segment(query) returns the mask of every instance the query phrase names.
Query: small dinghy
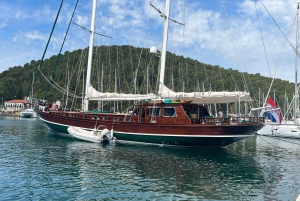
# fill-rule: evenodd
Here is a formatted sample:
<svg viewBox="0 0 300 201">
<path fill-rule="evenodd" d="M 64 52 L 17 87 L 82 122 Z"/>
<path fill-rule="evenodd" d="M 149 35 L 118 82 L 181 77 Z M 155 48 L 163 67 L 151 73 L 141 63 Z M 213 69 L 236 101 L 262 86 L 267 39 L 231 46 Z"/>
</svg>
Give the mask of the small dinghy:
<svg viewBox="0 0 300 201">
<path fill-rule="evenodd" d="M 78 139 L 86 141 L 98 143 L 105 142 L 110 142 L 114 140 L 113 133 L 113 131 L 109 131 L 108 129 L 99 130 L 95 128 L 96 129 L 90 130 L 86 130 L 82 128 L 78 127 L 71 126 L 67 129 L 69 133 L 69 134 Z"/>
</svg>

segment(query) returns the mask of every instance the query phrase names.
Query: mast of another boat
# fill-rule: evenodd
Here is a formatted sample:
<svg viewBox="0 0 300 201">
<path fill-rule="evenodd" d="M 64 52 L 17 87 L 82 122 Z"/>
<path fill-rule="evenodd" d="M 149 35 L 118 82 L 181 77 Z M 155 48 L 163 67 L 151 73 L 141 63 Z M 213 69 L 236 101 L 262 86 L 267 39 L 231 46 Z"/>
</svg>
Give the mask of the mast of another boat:
<svg viewBox="0 0 300 201">
<path fill-rule="evenodd" d="M 170 4 L 170 0 L 166 0 L 166 4 L 164 16 L 164 26 L 163 39 L 161 55 L 160 62 L 160 77 L 159 81 L 158 94 L 157 98 L 160 99 L 162 98 L 162 88 L 164 84 L 165 67 L 166 59 L 167 40 L 168 36 L 168 30 L 169 18 Z"/>
<path fill-rule="evenodd" d="M 101 77 L 101 93 L 103 93 L 103 77 L 104 79 L 103 74 L 104 76 L 103 71 L 103 65 L 102 63 Z M 101 99 L 101 111 L 103 111 L 103 102 Z"/>
<path fill-rule="evenodd" d="M 30 108 L 34 108 L 32 107 L 33 103 L 33 91 L 34 77 L 34 72 L 33 74 L 33 78 L 32 85 L 31 90 L 32 88 L 31 93 L 31 97 L 29 97 L 30 99 Z"/>
<path fill-rule="evenodd" d="M 296 124 L 296 114 L 298 107 L 297 108 L 298 104 L 298 100 L 299 96 L 298 92 L 297 81 L 298 64 L 298 45 L 299 29 L 299 17 L 300 13 L 299 12 L 300 2 L 297 2 L 297 17 L 296 40 L 296 51 L 295 68 L 295 92 L 294 109 L 294 124 Z"/>
<path fill-rule="evenodd" d="M 91 71 L 92 61 L 93 50 L 94 36 L 95 25 L 96 15 L 97 0 L 93 0 L 92 18 L 91 21 L 90 39 L 89 47 L 88 62 L 87 70 L 86 83 L 84 98 L 83 110 L 86 111 L 90 110 L 88 109 L 89 99 L 88 94 L 88 90 L 90 86 Z"/>
</svg>

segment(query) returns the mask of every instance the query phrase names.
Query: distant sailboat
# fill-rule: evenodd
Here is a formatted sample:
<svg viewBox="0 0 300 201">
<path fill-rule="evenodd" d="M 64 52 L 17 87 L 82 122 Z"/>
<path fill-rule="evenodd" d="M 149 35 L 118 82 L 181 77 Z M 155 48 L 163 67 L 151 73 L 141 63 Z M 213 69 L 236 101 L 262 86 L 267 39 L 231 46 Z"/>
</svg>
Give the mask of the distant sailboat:
<svg viewBox="0 0 300 201">
<path fill-rule="evenodd" d="M 300 120 L 297 115 L 297 112 L 299 112 L 298 103 L 298 97 L 299 97 L 297 80 L 298 68 L 298 49 L 299 27 L 300 11 L 299 13 L 300 2 L 297 2 L 297 18 L 296 39 L 296 46 L 295 79 L 295 83 L 294 104 L 294 114 L 293 123 L 286 123 L 282 124 L 280 113 L 278 108 L 268 113 L 269 119 L 273 120 L 274 123 L 267 123 L 263 128 L 258 131 L 257 130 L 257 134 L 264 136 L 276 137 L 287 138 L 295 138 L 300 139 Z M 270 105 L 275 106 L 277 107 L 275 103 L 274 103 Z"/>
<path fill-rule="evenodd" d="M 99 92 L 91 86 L 90 81 L 92 61 L 94 29 L 94 24 L 97 0 L 93 0 L 92 25 L 90 39 L 88 67 L 86 79 L 86 86 L 84 102 L 84 111 L 80 112 L 60 111 L 45 111 L 37 110 L 40 120 L 44 122 L 51 130 L 58 132 L 67 133 L 67 129 L 72 126 L 79 127 L 88 130 L 92 130 L 95 126 L 104 125 L 109 130 L 113 130 L 118 143 L 119 142 L 129 142 L 175 146 L 202 147 L 223 147 L 235 142 L 254 135 L 263 125 L 263 118 L 255 117 L 235 117 L 231 119 L 227 117 L 217 118 L 210 116 L 208 110 L 204 106 L 205 103 L 225 103 L 246 101 L 251 100 L 249 93 L 240 91 L 230 92 L 225 91 L 219 92 L 175 92 L 164 85 L 164 80 L 168 31 L 170 0 L 166 0 L 165 14 L 158 10 L 164 19 L 164 31 L 160 61 L 160 73 L 157 94 L 137 94 L 107 93 Z M 88 111 L 89 100 L 108 101 L 137 100 L 142 102 L 134 105 L 133 111 L 129 114 L 105 113 L 92 113 Z"/>
</svg>

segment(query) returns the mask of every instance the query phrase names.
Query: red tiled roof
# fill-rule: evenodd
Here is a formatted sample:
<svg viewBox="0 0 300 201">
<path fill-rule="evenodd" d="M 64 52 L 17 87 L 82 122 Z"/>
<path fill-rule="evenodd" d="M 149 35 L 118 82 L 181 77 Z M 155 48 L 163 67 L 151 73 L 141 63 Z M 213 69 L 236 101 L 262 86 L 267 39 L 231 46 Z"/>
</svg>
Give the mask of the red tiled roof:
<svg viewBox="0 0 300 201">
<path fill-rule="evenodd" d="M 25 100 L 21 99 L 23 100 L 14 100 L 4 101 L 4 103 L 25 103 Z"/>
</svg>

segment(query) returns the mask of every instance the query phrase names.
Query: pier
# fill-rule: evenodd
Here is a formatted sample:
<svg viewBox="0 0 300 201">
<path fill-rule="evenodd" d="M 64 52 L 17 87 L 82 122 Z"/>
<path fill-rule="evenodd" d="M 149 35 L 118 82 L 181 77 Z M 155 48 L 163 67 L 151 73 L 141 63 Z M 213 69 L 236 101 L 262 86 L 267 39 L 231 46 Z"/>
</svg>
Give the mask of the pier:
<svg viewBox="0 0 300 201">
<path fill-rule="evenodd" d="M 20 118 L 19 114 L 15 113 L 0 113 L 0 118 L 3 117 L 17 119 L 15 118 Z"/>
</svg>

